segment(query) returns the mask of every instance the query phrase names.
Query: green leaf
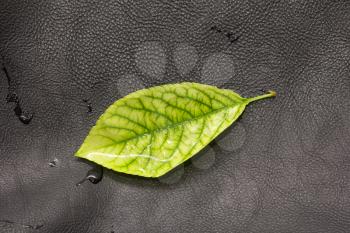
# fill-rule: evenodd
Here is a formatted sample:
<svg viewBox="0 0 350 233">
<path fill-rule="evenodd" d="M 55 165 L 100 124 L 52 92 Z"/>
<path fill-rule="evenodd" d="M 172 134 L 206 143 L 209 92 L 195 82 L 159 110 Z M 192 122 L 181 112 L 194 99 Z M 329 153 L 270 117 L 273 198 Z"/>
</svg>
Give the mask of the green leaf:
<svg viewBox="0 0 350 233">
<path fill-rule="evenodd" d="M 230 90 L 220 89 L 216 87 L 202 84 L 185 82 L 186 83 L 164 85 L 138 91 L 128 95 L 112 104 L 98 120 L 96 124 L 92 129 L 75 156 L 87 159 L 103 166 L 119 172 L 147 177 L 159 177 L 190 158 L 202 149 L 237 119 L 243 112 L 247 104 L 253 101 L 274 96 L 275 92 L 271 91 L 267 94 L 251 98 L 244 98 Z"/>
</svg>

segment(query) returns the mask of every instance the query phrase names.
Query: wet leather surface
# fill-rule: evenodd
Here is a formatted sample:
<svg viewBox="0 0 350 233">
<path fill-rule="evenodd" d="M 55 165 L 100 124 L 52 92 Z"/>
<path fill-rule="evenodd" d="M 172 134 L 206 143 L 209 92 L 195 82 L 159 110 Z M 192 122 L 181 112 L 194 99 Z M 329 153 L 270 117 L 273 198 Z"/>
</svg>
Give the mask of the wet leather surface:
<svg viewBox="0 0 350 233">
<path fill-rule="evenodd" d="M 51 233 L 90 232 L 302 232 L 350 232 L 350 79 L 349 70 L 350 48 L 350 1 L 336 1 L 222 1 L 161 2 L 155 1 L 2 1 L 0 8 L 0 53 L 11 80 L 11 89 L 19 96 L 23 110 L 35 116 L 28 125 L 22 124 L 13 112 L 14 104 L 5 102 L 9 87 L 5 73 L 0 71 L 0 232 L 47 232 Z M 182 167 L 175 178 L 152 180 L 129 176 L 106 170 L 102 181 L 98 184 L 86 183 L 78 187 L 74 186 L 92 165 L 76 159 L 73 155 L 96 120 L 109 104 L 131 91 L 159 84 L 182 81 L 195 81 L 232 89 L 245 96 L 261 94 L 263 90 L 274 89 L 278 94 L 277 98 L 250 105 L 239 121 L 194 160 Z"/>
</svg>

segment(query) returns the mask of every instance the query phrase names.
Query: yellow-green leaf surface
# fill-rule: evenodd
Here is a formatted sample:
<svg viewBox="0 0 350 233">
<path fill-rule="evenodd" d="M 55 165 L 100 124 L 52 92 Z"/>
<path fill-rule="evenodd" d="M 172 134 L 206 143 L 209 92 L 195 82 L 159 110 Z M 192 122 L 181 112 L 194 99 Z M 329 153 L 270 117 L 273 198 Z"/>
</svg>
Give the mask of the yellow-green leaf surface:
<svg viewBox="0 0 350 233">
<path fill-rule="evenodd" d="M 274 92 L 252 98 L 244 98 L 232 91 L 202 84 L 185 82 L 187 83 L 162 85 L 138 91 L 118 100 L 105 111 L 91 130 L 75 156 L 87 159 L 110 169 L 120 172 L 147 177 L 159 177 L 190 158 L 202 149 L 238 118 L 250 102 L 269 97 L 275 96 Z"/>
</svg>

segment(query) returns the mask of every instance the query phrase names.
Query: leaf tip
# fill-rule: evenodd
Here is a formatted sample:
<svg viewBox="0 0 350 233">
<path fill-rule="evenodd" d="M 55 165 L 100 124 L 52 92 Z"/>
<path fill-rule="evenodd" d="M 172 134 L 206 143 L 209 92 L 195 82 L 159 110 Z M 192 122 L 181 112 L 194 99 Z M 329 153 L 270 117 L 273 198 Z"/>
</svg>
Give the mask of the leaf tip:
<svg viewBox="0 0 350 233">
<path fill-rule="evenodd" d="M 76 157 L 83 158 L 84 157 L 82 153 L 81 154 L 80 149 L 74 153 L 75 158 Z"/>
</svg>

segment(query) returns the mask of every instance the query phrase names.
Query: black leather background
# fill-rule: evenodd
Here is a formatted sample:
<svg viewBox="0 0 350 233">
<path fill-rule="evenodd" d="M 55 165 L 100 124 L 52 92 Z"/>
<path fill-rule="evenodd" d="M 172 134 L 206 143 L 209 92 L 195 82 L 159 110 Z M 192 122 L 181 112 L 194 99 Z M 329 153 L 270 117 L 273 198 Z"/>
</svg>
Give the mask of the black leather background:
<svg viewBox="0 0 350 233">
<path fill-rule="evenodd" d="M 8 83 L 4 72 L 0 71 L 0 232 L 94 233 L 129 232 L 274 232 L 327 233 L 350 232 L 350 76 L 349 72 L 350 46 L 350 1 L 289 0 L 281 1 L 201 1 L 130 1 L 34 0 L 28 1 L 2 0 L 0 4 L 0 53 L 11 80 L 11 88 L 19 96 L 23 110 L 35 115 L 29 125 L 22 124 L 13 113 L 14 103 L 7 103 Z M 104 179 L 96 185 L 87 182 L 77 188 L 75 184 L 84 177 L 91 164 L 80 161 L 73 156 L 99 115 L 113 102 L 128 92 L 139 88 L 184 80 L 207 83 L 234 90 L 245 96 L 253 96 L 270 89 L 277 91 L 279 97 L 251 104 L 237 123 L 242 133 L 236 133 L 233 125 L 224 145 L 219 139 L 210 148 L 215 155 L 215 162 L 207 169 L 199 169 L 190 162 L 185 165 L 184 173 L 178 181 L 172 183 L 129 176 L 105 170 Z M 226 150 L 231 141 L 241 140 L 241 146 Z M 157 47 L 151 55 L 141 51 L 143 47 Z M 183 51 L 178 62 L 176 66 L 174 51 Z M 56 158 L 56 167 L 48 166 Z M 186 61 L 187 51 L 191 58 Z"/>
</svg>

